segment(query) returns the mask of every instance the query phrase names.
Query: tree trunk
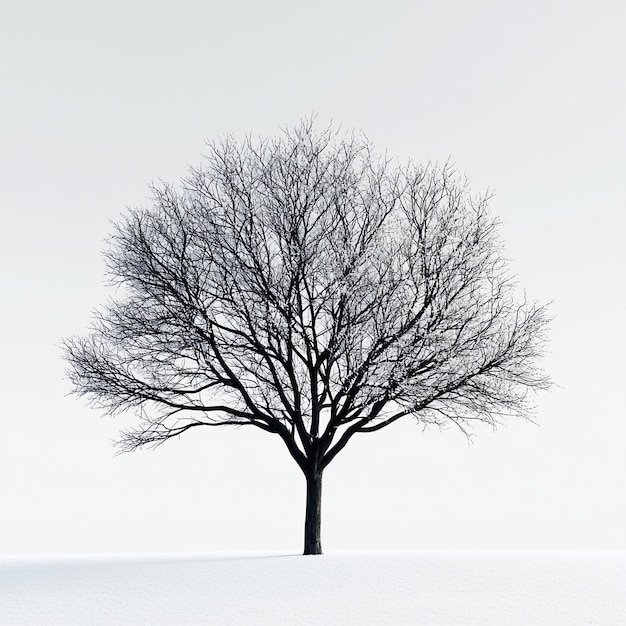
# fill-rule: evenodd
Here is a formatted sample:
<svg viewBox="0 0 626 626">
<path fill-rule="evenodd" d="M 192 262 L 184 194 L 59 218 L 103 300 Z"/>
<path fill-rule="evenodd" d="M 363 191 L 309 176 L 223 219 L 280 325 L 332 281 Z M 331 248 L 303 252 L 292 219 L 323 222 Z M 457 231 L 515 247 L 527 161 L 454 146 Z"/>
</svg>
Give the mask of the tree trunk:
<svg viewBox="0 0 626 626">
<path fill-rule="evenodd" d="M 322 472 L 314 470 L 305 474 L 307 487 L 305 525 L 304 548 L 304 555 L 313 555 L 322 554 L 321 537 L 321 506 L 322 484 Z"/>
</svg>

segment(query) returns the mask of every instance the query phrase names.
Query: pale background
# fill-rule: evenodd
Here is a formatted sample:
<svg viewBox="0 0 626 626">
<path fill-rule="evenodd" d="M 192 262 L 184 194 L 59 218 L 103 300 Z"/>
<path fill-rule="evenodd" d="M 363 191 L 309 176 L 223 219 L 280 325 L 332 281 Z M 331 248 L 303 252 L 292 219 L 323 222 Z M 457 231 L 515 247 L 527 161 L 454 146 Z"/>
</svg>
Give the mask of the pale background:
<svg viewBox="0 0 626 626">
<path fill-rule="evenodd" d="M 281 443 L 263 432 L 224 430 L 195 431 L 156 450 L 113 458 L 112 438 L 130 416 L 110 420 L 70 396 L 59 346 L 63 336 L 86 331 L 92 309 L 106 298 L 101 252 L 112 221 L 127 207 L 143 204 L 150 180 L 175 181 L 201 159 L 205 140 L 227 132 L 269 134 L 316 110 L 320 119 L 362 129 L 380 149 L 402 158 L 452 160 L 471 177 L 474 190 L 495 189 L 492 211 L 501 216 L 507 252 L 529 298 L 554 302 L 552 339 L 545 365 L 560 387 L 539 399 L 538 426 L 518 422 L 494 432 L 482 428 L 471 447 L 457 431 L 426 431 L 410 421 L 352 441 L 325 473 L 323 530 L 324 548 L 626 548 L 624 379 L 626 346 L 624 281 L 626 54 L 626 5 L 619 0 L 331 1 L 38 1 L 4 2 L 0 10 L 0 82 L 1 304 L 0 553 L 112 552 L 301 549 L 305 483 Z"/>
</svg>

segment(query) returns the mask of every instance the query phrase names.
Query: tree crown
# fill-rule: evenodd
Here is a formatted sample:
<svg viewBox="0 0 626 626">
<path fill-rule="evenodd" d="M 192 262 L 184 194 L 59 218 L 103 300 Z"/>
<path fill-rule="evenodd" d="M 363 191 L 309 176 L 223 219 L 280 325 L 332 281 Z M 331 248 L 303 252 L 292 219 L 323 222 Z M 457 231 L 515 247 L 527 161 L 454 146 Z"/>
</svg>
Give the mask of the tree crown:
<svg viewBox="0 0 626 626">
<path fill-rule="evenodd" d="M 91 335 L 65 340 L 74 389 L 111 413 L 136 408 L 140 416 L 138 427 L 122 433 L 122 450 L 163 442 L 197 425 L 253 425 L 280 436 L 303 470 L 314 457 L 324 468 L 356 432 L 373 432 L 408 414 L 426 423 L 453 423 L 465 430 L 472 419 L 494 424 L 505 415 L 529 416 L 528 391 L 548 388 L 549 380 L 536 365 L 545 341 L 546 307 L 519 302 L 498 237 L 498 221 L 488 213 L 488 196 L 471 196 L 466 181 L 449 165 L 402 165 L 376 154 L 367 139 L 328 128 L 317 132 L 313 120 L 305 120 L 274 138 L 237 142 L 231 137 L 210 144 L 203 165 L 192 169 L 178 188 L 165 184 L 153 186 L 151 208 L 132 210 L 116 224 L 106 255 L 109 276 L 118 289 L 116 298 L 98 312 Z"/>
</svg>

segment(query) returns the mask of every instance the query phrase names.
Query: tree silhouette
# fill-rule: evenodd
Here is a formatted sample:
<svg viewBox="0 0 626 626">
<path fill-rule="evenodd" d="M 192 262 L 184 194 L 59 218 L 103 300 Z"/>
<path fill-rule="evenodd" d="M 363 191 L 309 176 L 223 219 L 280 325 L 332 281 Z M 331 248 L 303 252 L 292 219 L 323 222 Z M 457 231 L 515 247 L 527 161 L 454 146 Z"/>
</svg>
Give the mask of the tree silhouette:
<svg viewBox="0 0 626 626">
<path fill-rule="evenodd" d="M 472 197 L 465 182 L 450 165 L 400 165 L 375 153 L 366 138 L 328 128 L 318 131 L 310 118 L 272 138 L 237 142 L 230 137 L 211 144 L 202 168 L 192 169 L 178 188 L 165 184 L 153 186 L 152 207 L 129 211 L 116 225 L 106 253 L 108 275 L 116 288 L 115 299 L 97 312 L 91 334 L 65 339 L 65 354 L 75 391 L 112 415 L 132 408 L 138 415 L 137 427 L 120 433 L 122 452 L 160 443 L 198 426 L 251 425 L 280 437 L 307 479 L 304 554 L 320 554 L 322 472 L 356 433 L 373 433 L 406 416 L 438 425 L 454 424 L 466 432 L 473 419 L 495 425 L 508 416 L 530 416 L 529 391 L 549 388 L 550 381 L 536 365 L 542 353 L 547 321 L 545 308 L 519 299 L 498 239 L 498 221 L 487 212 L 488 197 Z"/>
</svg>

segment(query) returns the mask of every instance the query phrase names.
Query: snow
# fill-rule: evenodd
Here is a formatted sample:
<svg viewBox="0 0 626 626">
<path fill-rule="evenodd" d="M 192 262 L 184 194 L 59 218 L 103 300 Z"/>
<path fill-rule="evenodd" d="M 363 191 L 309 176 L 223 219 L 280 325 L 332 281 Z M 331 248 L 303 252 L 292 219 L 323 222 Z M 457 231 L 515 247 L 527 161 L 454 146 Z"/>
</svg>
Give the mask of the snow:
<svg viewBox="0 0 626 626">
<path fill-rule="evenodd" d="M 331 552 L 322 556 L 304 556 L 289 554 L 178 554 L 40 557 L 0 557 L 0 623 L 5 625 L 212 624 L 226 625 L 267 624 L 413 624 L 459 625 L 516 624 L 579 624 L 626 625 L 626 551 L 453 551 L 359 552 Z"/>
</svg>

